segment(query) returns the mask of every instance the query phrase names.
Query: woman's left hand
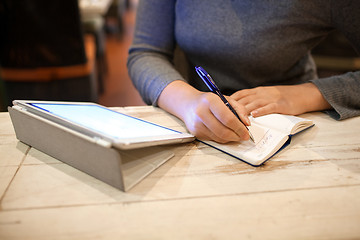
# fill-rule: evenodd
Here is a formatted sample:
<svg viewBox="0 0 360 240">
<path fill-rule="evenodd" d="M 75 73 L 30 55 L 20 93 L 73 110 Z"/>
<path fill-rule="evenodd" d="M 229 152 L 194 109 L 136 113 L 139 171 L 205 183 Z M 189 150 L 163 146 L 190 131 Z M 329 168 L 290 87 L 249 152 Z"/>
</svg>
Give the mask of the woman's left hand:
<svg viewBox="0 0 360 240">
<path fill-rule="evenodd" d="M 245 106 L 249 114 L 256 117 L 272 113 L 278 113 L 292 115 L 298 115 L 307 112 L 324 110 L 332 107 L 328 103 L 324 98 L 316 86 L 311 83 L 307 83 L 303 84 L 297 85 L 280 86 L 258 87 L 251 89 L 246 89 L 238 91 L 230 96 L 239 103 Z"/>
</svg>

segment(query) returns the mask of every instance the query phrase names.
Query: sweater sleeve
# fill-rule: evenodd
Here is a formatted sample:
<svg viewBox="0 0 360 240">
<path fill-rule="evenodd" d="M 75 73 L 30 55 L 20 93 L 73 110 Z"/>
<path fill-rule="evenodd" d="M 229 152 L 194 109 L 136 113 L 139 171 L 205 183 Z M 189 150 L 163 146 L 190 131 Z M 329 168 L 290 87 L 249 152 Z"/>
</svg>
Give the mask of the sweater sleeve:
<svg viewBox="0 0 360 240">
<path fill-rule="evenodd" d="M 175 80 L 183 80 L 183 77 L 175 69 L 172 62 L 175 43 L 174 31 L 175 17 L 175 0 L 157 1 L 159 0 L 145 0 L 139 2 L 137 14 L 134 39 L 132 45 L 129 50 L 129 55 L 127 63 L 129 75 L 144 101 L 148 104 L 157 105 L 158 98 L 163 89 L 171 82 Z"/>
<path fill-rule="evenodd" d="M 327 112 L 335 119 L 340 120 L 360 115 L 360 71 L 356 71 L 354 72 L 350 72 L 342 75 L 326 78 L 314 80 L 312 81 L 319 89 L 325 98 L 333 108 L 334 110 Z M 332 6 L 332 25 L 346 36 L 357 53 L 360 54 L 360 1 L 352 0 L 341 0 L 343 1 L 334 0 L 331 2 Z"/>
<path fill-rule="evenodd" d="M 327 111 L 329 115 L 335 119 L 340 120 L 360 115 L 360 72 L 359 71 L 355 72 L 350 72 L 342 75 L 329 77 L 329 78 L 318 79 L 312 81 L 318 88 L 324 97 L 329 103 L 333 108 L 334 110 Z"/>
</svg>

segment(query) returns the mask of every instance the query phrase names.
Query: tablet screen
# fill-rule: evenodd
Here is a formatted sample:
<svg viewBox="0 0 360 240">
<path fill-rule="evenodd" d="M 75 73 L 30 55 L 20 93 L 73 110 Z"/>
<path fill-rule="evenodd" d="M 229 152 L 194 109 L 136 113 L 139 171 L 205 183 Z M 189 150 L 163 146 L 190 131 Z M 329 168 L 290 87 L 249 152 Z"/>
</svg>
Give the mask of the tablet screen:
<svg viewBox="0 0 360 240">
<path fill-rule="evenodd" d="M 179 132 L 129 116 L 98 105 L 74 104 L 64 104 L 42 103 L 31 103 L 32 106 L 39 108 L 60 117 L 95 131 L 117 139 L 127 139 L 143 137 L 152 137 L 178 134 Z"/>
</svg>

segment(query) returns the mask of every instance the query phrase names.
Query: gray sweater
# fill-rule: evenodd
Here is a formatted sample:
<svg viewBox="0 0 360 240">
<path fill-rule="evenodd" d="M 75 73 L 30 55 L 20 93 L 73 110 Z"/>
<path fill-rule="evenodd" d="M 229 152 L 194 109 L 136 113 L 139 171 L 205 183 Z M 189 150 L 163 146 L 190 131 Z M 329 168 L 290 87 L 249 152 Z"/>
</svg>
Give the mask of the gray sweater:
<svg viewBox="0 0 360 240">
<path fill-rule="evenodd" d="M 205 85 L 195 73 L 194 66 L 200 65 L 210 73 L 221 90 L 228 95 L 242 89 L 260 86 L 297 84 L 312 81 L 335 110 L 329 112 L 335 119 L 343 119 L 360 115 L 360 71 L 322 79 L 317 78 L 315 65 L 309 51 L 315 46 L 330 32 L 337 29 L 347 37 L 357 52 L 360 53 L 360 0 L 334 0 L 147 0 L 140 0 L 133 43 L 129 51 L 128 66 L 130 77 L 146 103 L 156 105 L 159 95 L 168 84 L 175 80 L 183 80 L 188 82 L 199 90 L 208 91 Z M 173 65 L 174 49 L 178 46 L 185 54 L 189 70 L 186 76 L 178 71 Z"/>
</svg>

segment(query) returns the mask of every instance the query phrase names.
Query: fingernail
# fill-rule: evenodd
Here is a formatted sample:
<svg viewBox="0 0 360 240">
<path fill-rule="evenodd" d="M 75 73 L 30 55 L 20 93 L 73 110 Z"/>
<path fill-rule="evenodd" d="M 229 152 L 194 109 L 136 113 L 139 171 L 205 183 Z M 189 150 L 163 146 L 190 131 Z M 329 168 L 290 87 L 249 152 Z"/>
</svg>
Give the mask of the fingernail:
<svg viewBox="0 0 360 240">
<path fill-rule="evenodd" d="M 255 110 L 250 113 L 251 115 L 251 116 L 255 117 L 258 113 L 258 112 L 259 111 Z"/>
<path fill-rule="evenodd" d="M 248 117 L 246 115 L 245 120 L 245 122 L 247 126 L 251 126 L 251 123 Z"/>
</svg>

